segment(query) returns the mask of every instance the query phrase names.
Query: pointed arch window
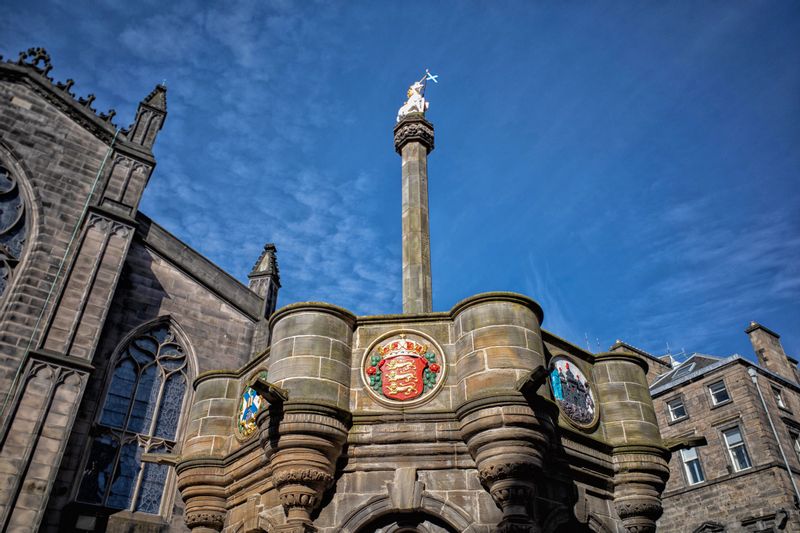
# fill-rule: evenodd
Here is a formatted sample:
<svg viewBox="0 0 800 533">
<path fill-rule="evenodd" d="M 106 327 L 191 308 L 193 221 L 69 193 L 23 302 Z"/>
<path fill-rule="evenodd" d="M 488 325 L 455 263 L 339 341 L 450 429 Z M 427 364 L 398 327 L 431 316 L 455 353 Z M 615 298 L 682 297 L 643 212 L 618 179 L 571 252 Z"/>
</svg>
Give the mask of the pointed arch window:
<svg viewBox="0 0 800 533">
<path fill-rule="evenodd" d="M 15 177 L 4 165 L 0 162 L 0 296 L 2 296 L 11 281 L 15 269 L 20 260 L 25 242 L 26 230 L 26 222 L 25 204 Z"/>
<path fill-rule="evenodd" d="M 127 343 L 117 359 L 95 428 L 95 436 L 90 448 L 77 496 L 78 501 L 114 509 L 124 509 L 154 514 L 161 512 L 169 466 L 141 462 L 142 453 L 169 453 L 175 448 L 180 416 L 186 398 L 188 378 L 186 353 L 169 324 L 160 324 L 134 337 Z"/>
</svg>

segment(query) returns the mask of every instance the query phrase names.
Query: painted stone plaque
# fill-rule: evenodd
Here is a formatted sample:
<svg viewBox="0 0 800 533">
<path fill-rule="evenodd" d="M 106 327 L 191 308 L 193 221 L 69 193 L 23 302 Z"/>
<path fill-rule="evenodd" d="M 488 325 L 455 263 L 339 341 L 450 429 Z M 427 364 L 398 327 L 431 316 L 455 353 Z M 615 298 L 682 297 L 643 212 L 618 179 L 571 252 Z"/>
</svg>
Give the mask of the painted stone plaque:
<svg viewBox="0 0 800 533">
<path fill-rule="evenodd" d="M 554 398 L 560 407 L 563 414 L 571 421 L 580 426 L 590 426 L 596 421 L 596 405 L 594 395 L 590 384 L 581 370 L 569 359 L 562 357 L 553 357 L 550 366 L 550 383 Z"/>
<path fill-rule="evenodd" d="M 444 362 L 441 353 L 424 339 L 409 335 L 400 335 L 376 344 L 368 353 L 363 364 L 363 377 L 373 396 L 389 404 L 406 405 L 424 400 L 435 390 L 443 377 Z"/>
<path fill-rule="evenodd" d="M 245 387 L 241 397 L 240 405 L 237 417 L 237 425 L 241 438 L 249 438 L 256 430 L 256 417 L 261 409 L 266 403 L 262 397 L 251 387 Z M 262 371 L 259 375 L 266 380 L 266 371 Z"/>
</svg>

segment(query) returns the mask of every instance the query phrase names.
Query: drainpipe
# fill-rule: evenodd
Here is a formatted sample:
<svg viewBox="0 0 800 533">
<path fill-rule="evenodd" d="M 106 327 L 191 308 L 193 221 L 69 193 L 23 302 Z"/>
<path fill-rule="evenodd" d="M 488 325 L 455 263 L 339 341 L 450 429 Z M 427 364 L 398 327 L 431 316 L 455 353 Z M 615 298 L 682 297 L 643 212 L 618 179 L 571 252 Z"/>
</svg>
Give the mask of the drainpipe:
<svg viewBox="0 0 800 533">
<path fill-rule="evenodd" d="M 800 494 L 787 458 L 785 454 L 771 416 L 766 404 L 757 379 L 757 372 L 755 368 L 751 367 L 747 371 L 756 387 L 756 388 L 774 436 L 776 440 L 788 474 L 795 493 L 795 504 L 796 506 L 800 504 Z"/>
</svg>

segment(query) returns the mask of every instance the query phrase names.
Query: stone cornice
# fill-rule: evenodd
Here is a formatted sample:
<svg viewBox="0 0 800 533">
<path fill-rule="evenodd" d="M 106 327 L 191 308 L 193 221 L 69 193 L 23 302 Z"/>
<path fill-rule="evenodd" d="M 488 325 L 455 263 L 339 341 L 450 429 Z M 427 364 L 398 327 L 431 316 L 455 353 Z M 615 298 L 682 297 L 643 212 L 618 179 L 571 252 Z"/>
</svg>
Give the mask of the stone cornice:
<svg viewBox="0 0 800 533">
<path fill-rule="evenodd" d="M 542 307 L 536 301 L 531 298 L 521 294 L 512 292 L 488 292 L 478 294 L 462 300 L 454 305 L 450 312 L 450 316 L 454 317 L 462 312 L 467 308 L 476 305 L 488 302 L 508 302 L 520 304 L 532 310 L 537 317 L 540 324 L 544 319 Z"/>
</svg>

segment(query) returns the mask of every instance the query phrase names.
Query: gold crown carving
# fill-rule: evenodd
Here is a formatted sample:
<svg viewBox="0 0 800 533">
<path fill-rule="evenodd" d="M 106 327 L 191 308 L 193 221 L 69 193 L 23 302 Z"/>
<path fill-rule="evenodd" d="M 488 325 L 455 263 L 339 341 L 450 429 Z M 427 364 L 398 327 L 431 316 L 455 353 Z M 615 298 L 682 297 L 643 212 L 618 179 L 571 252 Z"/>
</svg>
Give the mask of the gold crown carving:
<svg viewBox="0 0 800 533">
<path fill-rule="evenodd" d="M 378 348 L 378 353 L 383 357 L 389 357 L 405 355 L 409 356 L 418 357 L 423 357 L 428 350 L 428 345 L 418 343 L 412 340 L 403 339 L 405 340 L 394 340 Z"/>
</svg>

